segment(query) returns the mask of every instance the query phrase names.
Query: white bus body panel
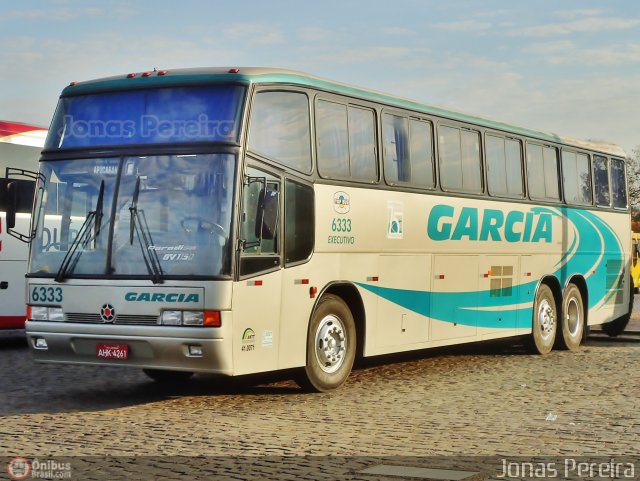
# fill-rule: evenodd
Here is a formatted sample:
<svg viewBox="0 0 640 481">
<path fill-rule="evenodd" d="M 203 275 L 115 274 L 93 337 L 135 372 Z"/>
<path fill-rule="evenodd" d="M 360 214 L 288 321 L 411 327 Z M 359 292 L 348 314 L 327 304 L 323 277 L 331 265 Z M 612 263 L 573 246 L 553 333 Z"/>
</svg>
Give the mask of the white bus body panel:
<svg viewBox="0 0 640 481">
<path fill-rule="evenodd" d="M 25 284 L 29 245 L 7 234 L 6 212 L 0 211 L 0 280 L 6 288 L 0 288 L 0 328 L 23 328 L 26 317 Z M 44 136 L 47 130 L 37 130 L 23 134 L 1 137 L 0 131 L 0 177 L 4 178 L 7 167 L 34 171 L 38 171 L 38 159 L 44 143 Z M 15 231 L 23 233 L 29 232 L 30 215 L 18 213 L 16 217 Z"/>
</svg>

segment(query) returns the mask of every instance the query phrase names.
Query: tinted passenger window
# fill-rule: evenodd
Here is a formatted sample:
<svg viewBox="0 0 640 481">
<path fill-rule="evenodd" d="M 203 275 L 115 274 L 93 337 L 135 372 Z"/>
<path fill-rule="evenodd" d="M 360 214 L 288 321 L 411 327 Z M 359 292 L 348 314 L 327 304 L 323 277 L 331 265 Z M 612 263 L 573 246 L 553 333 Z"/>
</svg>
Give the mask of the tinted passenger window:
<svg viewBox="0 0 640 481">
<path fill-rule="evenodd" d="M 287 179 L 285 189 L 285 264 L 293 263 L 306 260 L 311 256 L 314 244 L 314 196 L 312 187 L 289 180 Z"/>
<path fill-rule="evenodd" d="M 391 184 L 409 184 L 416 187 L 433 188 L 435 184 L 434 179 L 433 156 L 432 124 L 429 122 L 385 113 L 383 117 L 383 133 L 385 148 L 385 180 Z"/>
<path fill-rule="evenodd" d="M 434 178 L 432 124 L 429 122 L 410 119 L 410 150 L 411 172 L 411 183 L 419 187 L 434 188 L 435 186 Z"/>
<path fill-rule="evenodd" d="M 357 107 L 349 106 L 348 111 L 349 147 L 350 155 L 351 177 L 354 179 L 375 182 L 378 177 L 378 173 L 376 149 L 375 118 L 372 110 Z"/>
<path fill-rule="evenodd" d="M 595 187 L 596 201 L 597 206 L 610 206 L 609 172 L 608 163 L 608 159 L 605 157 L 595 155 L 593 162 L 593 174 Z"/>
<path fill-rule="evenodd" d="M 563 182 L 565 199 L 566 203 L 579 204 L 592 204 L 592 199 L 591 178 L 589 164 L 589 159 L 587 155 L 573 152 L 562 151 Z"/>
<path fill-rule="evenodd" d="M 439 155 L 441 182 L 443 189 L 465 192 L 482 192 L 482 178 L 480 148 L 480 132 L 446 126 L 440 126 L 439 131 Z"/>
<path fill-rule="evenodd" d="M 558 162 L 557 151 L 555 148 L 536 144 L 527 144 L 527 167 L 529 194 L 532 199 L 543 200 L 559 200 L 558 171 Z"/>
<path fill-rule="evenodd" d="M 321 176 L 327 178 L 351 179 L 372 182 L 377 180 L 377 160 L 375 148 L 375 122 L 373 112 L 369 109 L 360 108 L 329 101 L 319 100 L 316 105 L 316 126 L 318 169 Z"/>
<path fill-rule="evenodd" d="M 624 161 L 617 159 L 611 159 L 611 182 L 613 202 L 613 206 L 619 208 L 626 208 L 627 206 L 626 179 L 625 174 L 625 166 Z"/>
<path fill-rule="evenodd" d="M 249 149 L 257 153 L 302 172 L 308 173 L 311 169 L 311 159 L 308 99 L 305 94 L 294 92 L 260 92 L 255 97 L 252 109 L 249 136 Z"/>
<path fill-rule="evenodd" d="M 487 135 L 486 139 L 487 173 L 489 192 L 491 195 L 512 197 L 522 197 L 524 192 L 523 188 L 522 169 L 522 154 L 521 143 L 519 140 L 502 138 L 497 136 Z"/>
<path fill-rule="evenodd" d="M 409 127 L 407 118 L 388 114 L 383 114 L 383 123 L 384 158 L 385 178 L 389 183 L 405 182 L 409 182 L 411 178 L 411 168 L 409 160 Z"/>
<path fill-rule="evenodd" d="M 347 109 L 346 105 L 325 101 L 318 101 L 316 109 L 317 152 L 318 168 L 320 175 L 326 178 L 350 178 L 348 124 Z"/>
</svg>

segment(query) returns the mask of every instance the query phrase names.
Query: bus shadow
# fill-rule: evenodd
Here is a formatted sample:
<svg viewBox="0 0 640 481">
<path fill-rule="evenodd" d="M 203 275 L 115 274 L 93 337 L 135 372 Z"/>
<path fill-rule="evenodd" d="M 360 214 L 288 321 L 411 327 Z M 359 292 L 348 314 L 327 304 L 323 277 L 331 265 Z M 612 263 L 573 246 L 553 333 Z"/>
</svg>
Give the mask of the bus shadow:
<svg viewBox="0 0 640 481">
<path fill-rule="evenodd" d="M 0 351 L 8 350 L 13 349 L 23 349 L 28 347 L 26 336 L 24 330 L 8 330 L 0 333 Z"/>
<path fill-rule="evenodd" d="M 138 370 L 126 370 L 114 368 L 36 364 L 29 359 L 23 363 L 23 371 L 16 370 L 5 375 L 4 386 L 0 388 L 0 397 L 7 399 L 0 406 L 0 417 L 27 414 L 48 414 L 107 411 L 161 402 L 177 398 L 212 398 L 213 403 L 220 397 L 240 395 L 245 396 L 279 396 L 305 393 L 291 380 L 294 375 L 287 371 L 231 378 L 208 375 L 197 375 L 185 382 L 163 384 L 151 380 Z"/>
<path fill-rule="evenodd" d="M 30 358 L 24 337 L 0 338 L 0 348 L 11 349 L 22 368 L 4 371 L 4 387 L 0 387 L 0 394 L 7 399 L 0 406 L 0 416 L 27 414 L 51 414 L 82 411 L 99 412 L 157 403 L 177 398 L 210 398 L 212 402 L 223 401 L 226 396 L 309 396 L 308 392 L 298 386 L 294 380 L 301 370 L 289 370 L 233 377 L 220 377 L 212 375 L 198 374 L 186 382 L 162 384 L 151 380 L 139 370 L 107 367 L 52 365 L 35 364 Z M 534 356 L 519 339 L 511 338 L 385 355 L 361 359 L 355 365 L 352 375 L 358 384 L 375 373 L 378 368 L 382 370 L 395 365 L 448 357 L 475 357 Z M 617 345 L 627 343 L 640 343 L 640 336 L 623 336 L 612 338 L 595 333 L 588 337 L 587 345 Z"/>
<path fill-rule="evenodd" d="M 355 368 L 365 368 L 389 365 L 401 363 L 417 361 L 446 356 L 452 356 L 456 357 L 461 356 L 513 356 L 532 355 L 520 338 L 508 338 L 506 339 L 492 340 L 447 346 L 395 353 L 360 359 Z"/>
<path fill-rule="evenodd" d="M 593 344 L 603 345 L 610 344 L 640 344 L 640 332 L 635 332 L 623 333 L 620 335 L 615 337 L 611 337 L 604 333 L 599 331 L 591 333 L 588 338 L 588 343 Z"/>
</svg>

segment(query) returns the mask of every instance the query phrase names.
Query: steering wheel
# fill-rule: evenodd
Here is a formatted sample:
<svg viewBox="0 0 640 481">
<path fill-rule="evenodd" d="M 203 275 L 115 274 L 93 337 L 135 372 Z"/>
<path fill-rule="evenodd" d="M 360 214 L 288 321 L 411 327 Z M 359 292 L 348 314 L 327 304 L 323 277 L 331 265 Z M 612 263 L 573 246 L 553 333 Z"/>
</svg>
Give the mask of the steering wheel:
<svg viewBox="0 0 640 481">
<path fill-rule="evenodd" d="M 216 234 L 223 237 L 227 236 L 225 229 L 219 224 L 198 216 L 186 216 L 180 222 L 181 226 L 184 231 L 188 233 L 199 232 L 203 232 L 211 234 Z"/>
</svg>

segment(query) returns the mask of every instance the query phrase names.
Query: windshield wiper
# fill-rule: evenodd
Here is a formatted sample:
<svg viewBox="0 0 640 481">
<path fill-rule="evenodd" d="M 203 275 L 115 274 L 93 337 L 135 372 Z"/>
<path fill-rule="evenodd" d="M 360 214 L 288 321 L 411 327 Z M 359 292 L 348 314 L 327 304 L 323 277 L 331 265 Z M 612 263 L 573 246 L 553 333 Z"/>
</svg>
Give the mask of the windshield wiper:
<svg viewBox="0 0 640 481">
<path fill-rule="evenodd" d="M 130 244 L 133 245 L 134 237 L 135 233 L 142 251 L 142 256 L 151 279 L 154 284 L 163 283 L 163 274 L 159 258 L 155 250 L 149 250 L 153 243 L 150 230 L 143 210 L 138 210 L 137 206 L 140 188 L 140 177 L 138 175 L 135 186 L 131 206 L 129 207 L 130 215 Z"/>
<path fill-rule="evenodd" d="M 100 232 L 100 226 L 103 213 L 104 185 L 104 180 L 102 180 L 100 186 L 95 210 L 88 213 L 80 230 L 70 246 L 55 277 L 55 282 L 63 282 L 68 272 L 73 272 L 80 257 L 89 243 L 96 240 Z M 93 232 L 91 235 L 91 229 L 93 225 Z M 79 246 L 82 249 L 78 250 Z"/>
</svg>

